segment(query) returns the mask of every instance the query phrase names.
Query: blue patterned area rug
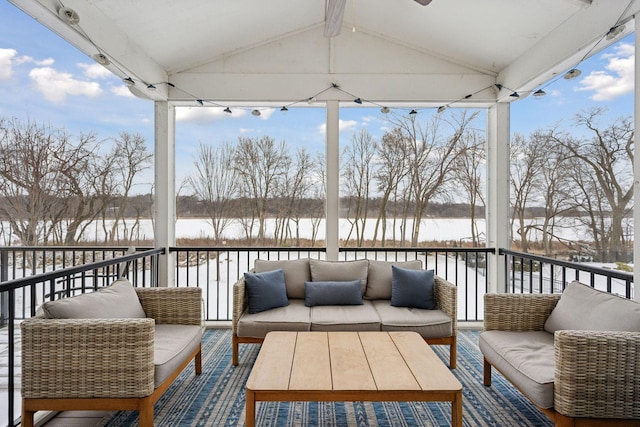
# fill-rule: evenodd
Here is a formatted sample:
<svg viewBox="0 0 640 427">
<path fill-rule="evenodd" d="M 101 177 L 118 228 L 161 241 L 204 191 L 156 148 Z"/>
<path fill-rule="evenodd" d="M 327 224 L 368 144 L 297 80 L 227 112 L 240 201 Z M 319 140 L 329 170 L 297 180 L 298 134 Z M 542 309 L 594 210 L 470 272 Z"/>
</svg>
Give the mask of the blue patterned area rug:
<svg viewBox="0 0 640 427">
<path fill-rule="evenodd" d="M 235 368 L 231 366 L 231 330 L 207 330 L 203 340 L 203 368 L 201 376 L 195 376 L 192 362 L 155 405 L 155 427 L 195 426 L 221 426 L 236 427 L 245 426 L 245 383 L 261 346 L 255 345 L 240 345 L 240 364 Z M 451 426 L 451 403 L 431 403 L 415 402 L 257 402 L 256 426 L 263 427 L 301 426 L 318 427 L 394 427 Z M 461 330 L 458 336 L 458 354 L 457 367 L 453 372 L 463 385 L 463 426 L 528 426 L 533 427 L 554 425 L 499 374 L 494 370 L 492 387 L 486 387 L 482 384 L 483 372 L 482 356 L 477 345 L 479 331 Z M 124 427 L 138 424 L 138 412 L 120 411 L 103 419 L 98 425 L 104 427 Z M 444 363 L 448 363 L 449 354 L 447 346 L 434 346 L 435 351 Z"/>
</svg>

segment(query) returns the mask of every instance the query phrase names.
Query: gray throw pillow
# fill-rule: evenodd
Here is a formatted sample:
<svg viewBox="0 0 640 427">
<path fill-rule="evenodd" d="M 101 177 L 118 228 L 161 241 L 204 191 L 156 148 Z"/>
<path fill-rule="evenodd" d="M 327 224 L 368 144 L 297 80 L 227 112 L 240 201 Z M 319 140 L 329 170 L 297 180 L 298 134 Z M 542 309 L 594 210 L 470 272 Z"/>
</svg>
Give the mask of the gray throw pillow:
<svg viewBox="0 0 640 427">
<path fill-rule="evenodd" d="M 286 289 L 288 298 L 294 298 L 301 299 L 305 298 L 305 281 L 311 281 L 311 277 L 308 258 L 293 260 L 268 260 L 256 259 L 254 263 L 254 272 L 259 273 L 281 269 L 284 271 Z"/>
<path fill-rule="evenodd" d="M 361 280 L 361 293 L 364 294 L 367 282 L 369 260 L 341 261 L 329 261 L 310 259 L 311 281 L 342 281 Z"/>
<path fill-rule="evenodd" d="M 395 265 L 404 268 L 418 270 L 422 269 L 422 260 L 417 260 L 400 262 L 394 261 L 369 260 L 369 270 L 364 298 L 374 300 L 379 299 L 390 300 L 392 292 L 392 266 Z"/>
<path fill-rule="evenodd" d="M 286 292 L 284 273 L 282 269 L 278 269 L 272 271 L 260 273 L 244 273 L 245 283 L 248 299 L 248 309 L 250 314 L 253 314 L 272 309 L 289 305 L 289 303 Z"/>
<path fill-rule="evenodd" d="M 44 303 L 42 307 L 45 317 L 50 318 L 68 319 L 125 318 L 142 318 L 146 317 L 135 290 L 131 283 L 125 279 L 119 279 L 109 286 L 96 291 L 54 301 Z"/>
<path fill-rule="evenodd" d="M 432 310 L 437 308 L 434 293 L 434 270 L 413 270 L 392 266 L 392 287 L 391 306 L 427 309 Z"/>
<path fill-rule="evenodd" d="M 361 290 L 361 283 L 358 279 L 351 281 L 340 281 L 308 282 L 305 283 L 305 305 L 309 307 L 324 305 L 363 305 Z"/>
<path fill-rule="evenodd" d="M 544 326 L 545 331 L 552 333 L 559 330 L 579 330 L 640 332 L 640 303 L 605 292 L 597 290 L 578 281 L 572 281 L 564 290 L 557 304 L 548 317 Z"/>
</svg>

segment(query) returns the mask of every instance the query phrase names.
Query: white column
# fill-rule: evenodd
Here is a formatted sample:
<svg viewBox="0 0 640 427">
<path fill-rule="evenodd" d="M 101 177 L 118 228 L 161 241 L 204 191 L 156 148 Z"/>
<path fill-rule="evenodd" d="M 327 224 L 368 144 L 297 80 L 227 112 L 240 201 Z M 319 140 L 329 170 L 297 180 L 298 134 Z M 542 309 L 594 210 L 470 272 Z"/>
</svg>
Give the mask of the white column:
<svg viewBox="0 0 640 427">
<path fill-rule="evenodd" d="M 487 184 L 486 223 L 487 247 L 509 249 L 511 239 L 509 226 L 510 198 L 510 166 L 509 152 L 510 130 L 510 103 L 497 103 L 489 108 L 487 116 Z M 500 256 L 492 256 L 488 264 L 488 292 L 505 292 L 504 257 Z"/>
<path fill-rule="evenodd" d="M 634 113 L 634 128 L 636 131 L 634 134 L 634 162 L 633 166 L 634 172 L 634 245 L 634 251 L 633 258 L 634 266 L 639 267 L 634 269 L 634 290 L 633 299 L 640 302 L 640 238 L 635 239 L 635 228 L 640 226 L 640 151 L 639 147 L 640 143 L 640 109 L 640 31 L 635 30 L 635 64 Z"/>
<path fill-rule="evenodd" d="M 166 254 L 160 257 L 159 266 L 159 276 L 158 280 L 159 286 L 171 287 L 175 285 L 174 275 L 175 267 L 175 254 L 169 254 L 169 246 L 175 246 L 175 221 L 176 217 L 175 194 L 175 109 L 173 105 L 163 101 L 155 101 L 155 171 L 154 224 L 155 248 L 165 248 Z"/>
<path fill-rule="evenodd" d="M 326 256 L 327 260 L 338 260 L 339 236 L 339 101 L 327 101 L 326 112 L 327 110 L 326 127 L 326 219 L 325 223 L 326 247 Z"/>
</svg>

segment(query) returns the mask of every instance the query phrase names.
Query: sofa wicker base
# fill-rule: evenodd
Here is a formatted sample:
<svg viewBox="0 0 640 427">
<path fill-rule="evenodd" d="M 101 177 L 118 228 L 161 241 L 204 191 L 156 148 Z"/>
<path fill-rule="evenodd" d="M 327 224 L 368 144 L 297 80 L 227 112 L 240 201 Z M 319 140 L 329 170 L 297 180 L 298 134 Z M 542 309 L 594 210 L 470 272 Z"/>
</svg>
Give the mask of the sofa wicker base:
<svg viewBox="0 0 640 427">
<path fill-rule="evenodd" d="M 139 411 L 139 427 L 154 427 L 154 404 L 189 363 L 194 360 L 196 374 L 201 374 L 202 368 L 201 345 L 190 354 L 164 382 L 154 389 L 153 393 L 147 396 L 138 398 L 70 398 L 60 399 L 22 398 L 22 412 L 21 427 L 34 427 L 34 413 L 40 410 L 57 411 L 90 410 L 130 410 Z"/>
</svg>

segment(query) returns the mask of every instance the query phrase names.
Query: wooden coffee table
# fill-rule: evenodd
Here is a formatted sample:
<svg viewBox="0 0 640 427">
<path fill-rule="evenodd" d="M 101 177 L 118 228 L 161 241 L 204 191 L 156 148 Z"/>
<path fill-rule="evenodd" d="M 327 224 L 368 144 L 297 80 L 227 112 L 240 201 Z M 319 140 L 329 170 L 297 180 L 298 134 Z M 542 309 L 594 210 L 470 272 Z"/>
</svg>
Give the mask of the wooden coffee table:
<svg viewBox="0 0 640 427">
<path fill-rule="evenodd" d="M 272 332 L 267 334 L 246 385 L 246 427 L 255 427 L 256 401 L 450 401 L 452 405 L 452 426 L 462 427 L 462 385 L 437 356 L 420 335 L 414 332 Z"/>
</svg>

